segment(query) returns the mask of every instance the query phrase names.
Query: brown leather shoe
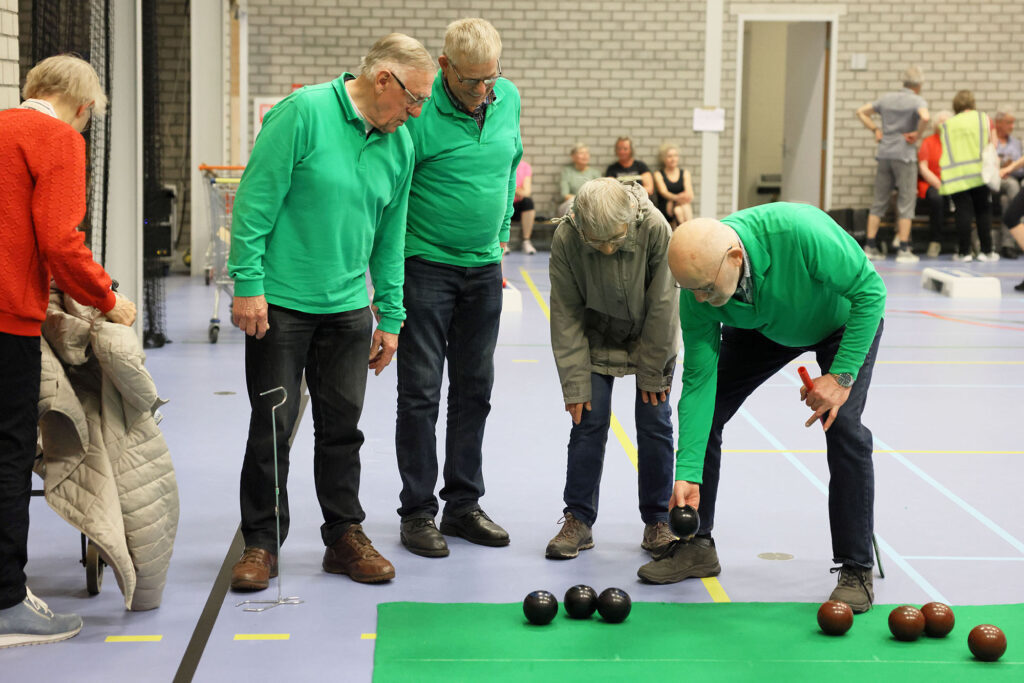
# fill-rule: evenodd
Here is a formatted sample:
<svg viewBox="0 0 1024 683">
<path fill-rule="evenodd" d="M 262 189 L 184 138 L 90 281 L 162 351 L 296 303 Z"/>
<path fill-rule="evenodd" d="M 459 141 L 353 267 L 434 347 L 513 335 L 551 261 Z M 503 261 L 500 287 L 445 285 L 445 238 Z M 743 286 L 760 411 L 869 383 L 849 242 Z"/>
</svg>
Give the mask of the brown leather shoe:
<svg viewBox="0 0 1024 683">
<path fill-rule="evenodd" d="M 395 576 L 395 570 L 392 564 L 377 552 L 359 524 L 352 524 L 342 537 L 326 549 L 323 561 L 323 568 L 326 572 L 347 575 L 355 581 L 365 583 L 376 583 L 392 580 Z"/>
<path fill-rule="evenodd" d="M 230 588 L 235 591 L 254 591 L 266 589 L 269 584 L 269 579 L 278 576 L 277 556 L 264 549 L 255 547 L 246 547 L 238 561 L 233 567 Z"/>
</svg>

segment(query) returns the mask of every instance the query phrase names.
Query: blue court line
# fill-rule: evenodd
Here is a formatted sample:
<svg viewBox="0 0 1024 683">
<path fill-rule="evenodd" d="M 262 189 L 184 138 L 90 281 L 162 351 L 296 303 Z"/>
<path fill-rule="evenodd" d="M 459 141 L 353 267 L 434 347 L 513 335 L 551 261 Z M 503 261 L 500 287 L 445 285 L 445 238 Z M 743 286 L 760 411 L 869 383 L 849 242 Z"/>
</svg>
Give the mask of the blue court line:
<svg viewBox="0 0 1024 683">
<path fill-rule="evenodd" d="M 876 436 L 874 440 L 876 445 L 882 449 L 886 450 L 888 454 L 906 467 L 945 496 L 991 531 L 1008 543 L 1018 551 L 1024 554 L 1024 544 L 1019 540 L 986 516 L 911 462 L 900 453 L 887 445 Z"/>
<path fill-rule="evenodd" d="M 739 413 L 767 440 L 776 448 L 783 452 L 784 457 L 799 471 L 820 491 L 827 496 L 828 492 L 827 486 L 811 472 L 779 441 L 745 409 L 741 407 Z M 928 595 L 931 600 L 946 603 L 950 602 L 920 574 L 889 544 L 876 532 L 875 537 L 880 549 L 887 555 Z"/>
</svg>

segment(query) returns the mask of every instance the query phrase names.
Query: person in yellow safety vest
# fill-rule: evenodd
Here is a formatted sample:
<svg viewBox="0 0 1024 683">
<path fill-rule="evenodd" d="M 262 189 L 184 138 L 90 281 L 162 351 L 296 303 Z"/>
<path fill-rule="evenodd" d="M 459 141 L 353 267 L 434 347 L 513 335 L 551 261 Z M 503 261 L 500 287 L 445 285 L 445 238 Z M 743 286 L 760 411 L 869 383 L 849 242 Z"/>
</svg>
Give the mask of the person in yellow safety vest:
<svg viewBox="0 0 1024 683">
<path fill-rule="evenodd" d="M 982 178 L 982 151 L 991 139 L 992 125 L 988 115 L 975 111 L 975 98 L 969 90 L 960 90 L 953 98 L 954 116 L 941 126 L 942 155 L 940 161 L 942 184 L 940 195 L 950 195 L 954 205 L 959 248 L 953 259 L 961 262 L 980 261 L 999 261 L 999 255 L 993 250 L 991 230 L 990 192 Z M 976 257 L 971 253 L 971 220 L 976 219 L 980 250 Z"/>
</svg>

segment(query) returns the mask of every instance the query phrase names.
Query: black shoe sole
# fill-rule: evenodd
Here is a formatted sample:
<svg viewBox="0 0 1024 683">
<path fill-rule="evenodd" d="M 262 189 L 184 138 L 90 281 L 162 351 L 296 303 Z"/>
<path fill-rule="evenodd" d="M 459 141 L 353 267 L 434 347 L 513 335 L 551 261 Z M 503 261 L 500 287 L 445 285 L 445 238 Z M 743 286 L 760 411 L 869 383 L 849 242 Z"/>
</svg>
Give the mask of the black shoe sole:
<svg viewBox="0 0 1024 683">
<path fill-rule="evenodd" d="M 706 569 L 699 567 L 695 567 L 681 575 L 675 575 L 662 578 L 653 579 L 642 575 L 638 573 L 638 577 L 643 581 L 650 584 L 663 585 L 677 583 L 690 578 L 709 578 L 717 576 L 721 573 L 721 569 L 720 564 L 714 564 Z"/>
<path fill-rule="evenodd" d="M 510 538 L 506 536 L 503 538 L 481 537 L 472 537 L 466 534 L 456 525 L 442 520 L 440 527 L 441 533 L 445 535 L 460 537 L 474 544 L 491 547 L 503 547 L 510 545 Z"/>
<path fill-rule="evenodd" d="M 403 547 L 413 554 L 424 557 L 433 558 L 447 557 L 450 553 L 450 551 L 448 547 L 429 549 L 420 548 L 409 545 L 404 537 L 401 540 Z"/>
</svg>

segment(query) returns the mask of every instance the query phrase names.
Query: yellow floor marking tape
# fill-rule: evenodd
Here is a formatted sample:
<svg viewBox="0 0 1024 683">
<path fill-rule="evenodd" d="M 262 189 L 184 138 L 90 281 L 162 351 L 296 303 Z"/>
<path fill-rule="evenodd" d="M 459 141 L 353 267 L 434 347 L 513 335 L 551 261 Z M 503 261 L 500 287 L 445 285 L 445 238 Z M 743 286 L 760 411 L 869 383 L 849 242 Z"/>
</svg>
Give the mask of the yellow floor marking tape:
<svg viewBox="0 0 1024 683">
<path fill-rule="evenodd" d="M 290 634 L 286 633 L 272 633 L 250 634 L 239 633 L 235 635 L 233 639 L 237 641 L 248 641 L 271 640 L 290 640 Z"/>
<path fill-rule="evenodd" d="M 162 635 L 140 635 L 136 636 L 107 636 L 105 642 L 115 643 L 126 642 L 158 642 L 162 640 Z"/>
<path fill-rule="evenodd" d="M 364 640 L 375 640 L 378 634 L 374 633 L 363 633 L 360 637 Z"/>
<path fill-rule="evenodd" d="M 611 429 L 618 439 L 631 463 L 637 470 L 637 453 L 636 448 L 624 430 L 614 413 L 611 416 Z M 702 579 L 704 585 L 714 602 L 731 602 L 728 596 L 717 579 L 713 577 Z M 548 307 L 527 271 L 521 267 L 520 272 L 524 280 L 546 317 L 550 320 L 550 312 Z"/>
</svg>

